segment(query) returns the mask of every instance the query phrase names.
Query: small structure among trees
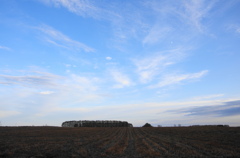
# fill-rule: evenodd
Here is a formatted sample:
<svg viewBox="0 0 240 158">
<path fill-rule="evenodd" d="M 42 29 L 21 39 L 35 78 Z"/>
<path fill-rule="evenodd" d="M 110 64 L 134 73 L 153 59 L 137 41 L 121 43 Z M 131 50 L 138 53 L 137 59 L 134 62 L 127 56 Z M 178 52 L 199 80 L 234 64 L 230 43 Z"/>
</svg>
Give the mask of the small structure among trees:
<svg viewBox="0 0 240 158">
<path fill-rule="evenodd" d="M 133 127 L 133 125 L 132 124 L 127 122 L 128 121 L 124 121 L 108 120 L 98 120 L 94 121 L 88 120 L 81 120 L 77 121 L 66 121 L 62 123 L 62 127 Z"/>
<path fill-rule="evenodd" d="M 141 127 L 152 127 L 152 125 L 148 123 L 146 123 L 146 124 Z"/>
</svg>

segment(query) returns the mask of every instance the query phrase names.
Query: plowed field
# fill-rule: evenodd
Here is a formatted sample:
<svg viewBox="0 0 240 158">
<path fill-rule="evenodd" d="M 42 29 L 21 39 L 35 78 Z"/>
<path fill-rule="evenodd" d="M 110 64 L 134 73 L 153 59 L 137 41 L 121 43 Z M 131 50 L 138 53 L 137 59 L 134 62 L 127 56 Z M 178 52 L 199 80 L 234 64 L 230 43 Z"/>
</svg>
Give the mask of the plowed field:
<svg viewBox="0 0 240 158">
<path fill-rule="evenodd" d="M 240 128 L 226 127 L 172 127 L 150 128 L 141 128 L 119 127 L 112 128 L 108 127 L 102 128 L 84 128 L 86 127 L 76 128 L 48 127 L 0 127 L 0 157 L 97 157 L 127 157 L 131 158 L 136 157 L 213 157 L 240 157 Z"/>
</svg>

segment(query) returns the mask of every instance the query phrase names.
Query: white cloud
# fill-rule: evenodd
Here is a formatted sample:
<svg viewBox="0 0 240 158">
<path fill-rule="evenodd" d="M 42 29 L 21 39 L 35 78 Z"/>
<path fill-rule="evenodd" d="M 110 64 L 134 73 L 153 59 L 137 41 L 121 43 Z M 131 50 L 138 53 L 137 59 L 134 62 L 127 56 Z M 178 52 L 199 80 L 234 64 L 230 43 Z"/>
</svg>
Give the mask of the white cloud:
<svg viewBox="0 0 240 158">
<path fill-rule="evenodd" d="M 240 32 L 240 25 L 235 23 L 236 24 L 232 23 L 234 24 L 227 24 L 226 26 L 226 30 L 231 32 L 234 33 L 238 34 L 239 36 Z"/>
<path fill-rule="evenodd" d="M 109 2 L 102 6 L 103 7 L 98 7 L 96 2 L 95 1 L 83 0 L 39 0 L 39 1 L 51 6 L 52 5 L 55 7 L 63 7 L 67 9 L 69 11 L 77 15 L 84 17 L 91 17 L 97 19 L 115 19 L 112 17 L 116 17 L 115 18 L 119 16 L 114 12 L 113 11 L 104 9 L 104 7 L 109 6 Z M 102 3 L 104 3 L 103 1 Z"/>
<path fill-rule="evenodd" d="M 239 26 L 236 30 L 237 33 L 240 33 L 240 28 Z"/>
<path fill-rule="evenodd" d="M 10 51 L 11 49 L 5 46 L 1 46 L 0 44 L 0 49 L 1 49 L 5 50 Z"/>
<path fill-rule="evenodd" d="M 64 63 L 65 67 L 70 68 L 68 67 L 72 67 L 72 65 L 70 64 L 65 64 Z"/>
<path fill-rule="evenodd" d="M 231 25 L 230 28 L 234 30 L 237 34 L 240 34 L 240 26 L 238 25 Z"/>
<path fill-rule="evenodd" d="M 75 74 L 71 74 L 69 78 L 68 79 L 67 81 L 66 79 L 66 84 L 73 86 L 75 85 L 76 88 L 80 90 L 80 89 L 87 92 L 88 91 L 93 91 L 97 90 L 97 86 L 94 84 L 97 84 L 99 82 L 99 78 L 95 77 L 91 77 L 81 76 Z"/>
<path fill-rule="evenodd" d="M 178 123 L 183 123 L 181 122 L 185 120 L 188 125 L 192 125 L 192 120 L 193 118 L 189 116 L 185 116 L 185 114 L 179 114 L 182 112 L 176 110 L 181 109 L 196 107 L 205 107 L 212 106 L 212 107 L 220 105 L 224 105 L 225 102 L 231 102 L 240 99 L 227 99 L 197 100 L 199 101 L 193 100 L 180 101 L 164 102 L 146 102 L 131 104 L 109 104 L 92 108 L 93 107 L 87 107 L 83 109 L 81 108 L 75 108 L 67 109 L 65 110 L 72 113 L 74 112 L 81 113 L 85 118 L 90 119 L 102 118 L 105 119 L 111 119 L 116 118 L 121 120 L 122 119 L 128 118 L 127 122 L 128 121 L 134 124 L 134 126 L 138 126 L 142 125 L 148 121 L 146 120 L 151 120 L 155 119 L 159 121 L 158 124 L 171 125 Z M 199 122 L 207 124 L 209 121 L 213 121 L 216 117 L 209 117 L 209 120 L 202 121 L 201 118 Z M 193 119 L 199 120 L 200 116 Z M 87 117 L 83 114 L 87 112 Z M 64 109 L 59 109 L 60 111 L 64 111 Z M 172 111 L 176 111 L 175 113 Z M 239 120 L 239 115 L 238 118 Z M 220 118 L 222 117 L 217 117 Z"/>
<path fill-rule="evenodd" d="M 112 57 L 106 57 L 106 60 L 112 60 Z"/>
<path fill-rule="evenodd" d="M 81 16 L 88 16 L 97 17 L 97 13 L 99 12 L 99 8 L 95 7 L 92 3 L 91 1 L 85 0 L 39 0 L 49 5 L 54 5 L 56 7 L 64 7 L 68 9 L 69 11 Z"/>
<path fill-rule="evenodd" d="M 6 85 L 13 87 L 16 86 L 20 86 L 41 91 L 37 94 L 55 94 L 58 92 L 64 93 L 67 92 L 77 91 L 86 93 L 96 91 L 98 86 L 94 85 L 99 82 L 99 79 L 94 77 L 89 77 L 81 76 L 74 74 L 70 74 L 67 76 L 61 76 L 46 72 L 32 71 L 21 71 L 22 75 L 17 76 L 9 75 L 0 75 L 0 83 Z M 50 89 L 48 90 L 42 90 L 44 89 Z"/>
<path fill-rule="evenodd" d="M 164 39 L 172 29 L 169 27 L 164 27 L 156 25 L 155 25 L 150 31 L 144 39 L 143 42 L 143 44 L 152 44 L 157 43 L 160 39 Z"/>
<path fill-rule="evenodd" d="M 168 75 L 163 78 L 157 85 L 150 86 L 150 88 L 157 88 L 173 85 L 181 83 L 184 81 L 192 80 L 193 79 L 197 79 L 202 77 L 208 73 L 208 70 L 206 70 L 196 73 L 185 74 L 175 75 Z"/>
<path fill-rule="evenodd" d="M 110 69 L 110 73 L 113 78 L 115 82 L 117 82 L 116 86 L 115 84 L 114 87 L 115 88 L 121 88 L 132 85 L 133 84 L 129 77 L 125 74 L 116 69 L 112 69 L 111 71 Z"/>
<path fill-rule="evenodd" d="M 115 103 L 115 105 L 104 101 L 104 106 L 101 105 L 103 97 L 98 90 L 99 79 L 81 76 L 76 74 L 69 74 L 71 75 L 55 79 L 56 78 L 52 78 L 50 83 L 54 82 L 56 86 L 52 87 L 45 86 L 46 90 L 41 89 L 44 87 L 29 87 L 30 91 L 26 91 L 26 88 L 10 86 L 8 90 L 4 90 L 4 93 L 1 92 L 0 99 L 5 101 L 0 103 L 0 107 L 10 108 L 0 112 L 0 117 L 14 116 L 18 114 L 22 117 L 18 120 L 22 122 L 26 117 L 35 119 L 42 118 L 47 118 L 53 114 L 59 116 L 68 113 L 68 117 L 64 115 L 64 120 L 58 119 L 54 125 L 60 125 L 61 122 L 69 119 L 76 119 L 79 115 L 83 119 L 96 119 L 100 118 L 105 119 L 117 119 L 121 120 L 127 118 L 129 122 L 134 123 L 135 126 L 142 125 L 149 119 L 158 119 L 167 124 L 172 121 L 171 117 L 181 120 L 185 120 L 189 122 L 190 118 L 184 117 L 184 114 L 181 115 L 173 113 L 167 113 L 166 111 L 195 106 L 199 106 L 218 105 L 228 100 L 207 100 L 203 98 L 198 100 L 192 99 L 186 101 L 164 102 L 144 102 L 133 104 L 127 104 Z M 118 70 L 112 70 L 111 73 L 118 84 L 115 84 L 116 88 L 120 88 L 131 85 L 132 83 L 128 76 Z M 192 79 L 200 78 L 205 73 L 203 72 L 182 75 L 184 79 L 177 80 L 180 82 Z M 48 76 L 56 76 L 53 74 L 48 74 Z M 15 96 L 12 100 L 7 98 L 12 98 L 13 94 Z M 28 114 L 24 111 L 29 109 Z M 50 125 L 52 120 L 47 121 Z M 40 91 L 43 95 L 39 95 Z M 15 111 L 19 109 L 19 113 Z M 21 95 L 24 93 L 29 93 L 27 94 Z M 34 122 L 35 125 L 39 123 Z M 47 74 L 42 72 L 41 74 Z M 176 82 L 172 82 L 172 83 L 176 84 Z M 178 121 L 173 123 L 179 123 Z"/>
<path fill-rule="evenodd" d="M 204 26 L 202 22 L 204 18 L 206 18 L 216 2 L 216 1 L 198 0 L 199 1 L 191 0 L 186 0 L 182 2 L 185 9 L 182 11 L 178 12 L 181 16 L 183 19 L 187 20 L 186 22 L 190 24 L 196 28 L 201 32 L 204 30 Z"/>
<path fill-rule="evenodd" d="M 113 1 L 101 1 L 101 4 L 97 1 L 83 0 L 67 0 L 69 1 L 63 0 L 38 0 L 50 6 L 59 7 L 63 7 L 67 9 L 69 11 L 79 16 L 85 17 L 89 17 L 94 18 L 100 20 L 104 20 L 110 23 L 113 33 L 115 37 L 113 41 L 119 44 L 120 43 L 122 44 L 126 40 L 133 37 L 138 38 L 137 36 L 145 31 L 146 28 L 148 24 L 145 24 L 144 20 L 144 16 L 147 12 L 142 12 L 142 10 L 138 8 L 131 4 L 131 3 L 127 2 L 124 4 L 120 3 Z M 115 47 L 122 47 L 119 45 Z M 142 5 L 138 3 L 137 3 L 135 4 Z M 125 4 L 130 4 L 128 5 L 130 6 L 126 5 Z"/>
<path fill-rule="evenodd" d="M 76 41 L 72 39 L 60 32 L 51 27 L 46 25 L 43 25 L 39 27 L 34 27 L 39 30 L 43 33 L 44 33 L 45 37 L 45 41 L 50 43 L 59 47 L 66 48 L 71 50 L 75 50 L 77 51 L 82 50 L 86 52 L 92 52 L 96 51 L 92 48 L 80 42 Z"/>
<path fill-rule="evenodd" d="M 164 51 L 157 53 L 157 54 L 146 57 L 139 59 L 134 59 L 133 61 L 137 68 L 137 72 L 140 77 L 140 82 L 144 83 L 148 83 L 149 82 L 155 77 L 161 73 L 167 67 L 183 59 L 185 55 L 184 51 L 186 50 L 180 48 L 178 49 L 176 49 Z"/>
<path fill-rule="evenodd" d="M 51 91 L 43 91 L 41 92 L 40 93 L 40 94 L 45 95 L 53 94 L 55 92 Z"/>
<path fill-rule="evenodd" d="M 2 80 L 9 84 L 4 85 L 0 92 L 1 93 L 0 98 L 2 101 L 0 104 L 0 108 L 3 107 L 8 111 L 12 111 L 12 109 L 16 109 L 24 115 L 28 117 L 44 116 L 50 113 L 59 112 L 63 112 L 67 109 L 81 109 L 86 106 L 90 104 L 100 103 L 103 97 L 99 91 L 98 93 L 98 87 L 99 79 L 95 77 L 90 77 L 82 76 L 75 74 L 69 74 L 66 76 L 58 76 L 50 73 L 44 72 L 34 72 L 25 70 L 27 71 L 17 71 L 23 74 L 18 76 L 6 75 L 0 75 L 0 84 Z M 10 116 L 11 112 L 4 114 L 0 113 L 0 117 Z M 32 113 L 26 113 L 26 109 Z M 14 96 L 14 98 L 11 97 Z"/>
<path fill-rule="evenodd" d="M 43 86 L 52 87 L 56 86 L 55 82 L 62 77 L 48 73 L 42 72 L 35 72 L 28 75 L 15 76 L 9 75 L 0 75 L 0 79 L 1 83 L 4 83 L 9 85 L 13 85 L 15 84 L 28 87 L 33 87 L 31 86 L 38 87 Z"/>
<path fill-rule="evenodd" d="M 193 100 L 206 100 L 220 97 L 224 96 L 224 94 L 215 94 L 211 95 L 203 96 L 194 97 Z"/>
<path fill-rule="evenodd" d="M 148 11 L 153 14 L 153 16 L 156 20 L 156 26 L 162 26 L 162 29 L 166 27 L 167 28 L 176 28 L 176 29 L 181 31 L 181 30 L 184 25 L 184 29 L 185 31 L 187 25 L 194 28 L 194 32 L 196 30 L 200 32 L 204 32 L 206 28 L 204 22 L 204 20 L 208 18 L 211 13 L 217 2 L 218 1 L 196 0 L 183 0 L 181 1 L 167 1 L 169 2 L 161 1 L 147 1 L 144 3 L 145 7 L 148 7 L 152 10 Z M 154 32 L 158 33 L 157 27 Z M 161 30 L 161 27 L 158 27 L 159 30 Z M 154 33 L 153 36 L 151 37 L 154 37 Z M 165 31 L 168 32 L 168 30 Z"/>
</svg>

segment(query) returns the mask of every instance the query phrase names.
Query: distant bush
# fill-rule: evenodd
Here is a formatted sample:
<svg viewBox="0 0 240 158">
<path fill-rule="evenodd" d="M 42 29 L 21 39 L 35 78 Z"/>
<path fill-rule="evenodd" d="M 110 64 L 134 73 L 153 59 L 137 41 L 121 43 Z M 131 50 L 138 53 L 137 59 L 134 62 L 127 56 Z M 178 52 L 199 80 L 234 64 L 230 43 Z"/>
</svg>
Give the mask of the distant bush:
<svg viewBox="0 0 240 158">
<path fill-rule="evenodd" d="M 229 127 L 229 125 L 217 125 L 217 127 Z"/>
<path fill-rule="evenodd" d="M 152 125 L 148 123 L 147 123 L 143 126 L 141 127 L 152 127 Z"/>
<path fill-rule="evenodd" d="M 191 127 L 231 127 L 228 125 L 224 125 L 221 124 L 217 125 L 191 125 Z"/>
</svg>

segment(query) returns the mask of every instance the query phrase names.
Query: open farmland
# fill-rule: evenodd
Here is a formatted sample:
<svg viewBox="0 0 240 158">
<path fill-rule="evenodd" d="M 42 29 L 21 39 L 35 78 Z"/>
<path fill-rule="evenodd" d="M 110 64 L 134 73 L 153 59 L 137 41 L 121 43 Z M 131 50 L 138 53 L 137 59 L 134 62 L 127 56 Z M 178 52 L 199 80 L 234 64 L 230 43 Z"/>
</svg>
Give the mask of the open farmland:
<svg viewBox="0 0 240 158">
<path fill-rule="evenodd" d="M 172 127 L 150 128 L 140 128 L 120 127 L 112 128 L 108 127 L 102 128 L 75 128 L 53 127 L 0 127 L 0 157 L 194 157 L 240 157 L 240 128 L 226 127 Z"/>
</svg>

